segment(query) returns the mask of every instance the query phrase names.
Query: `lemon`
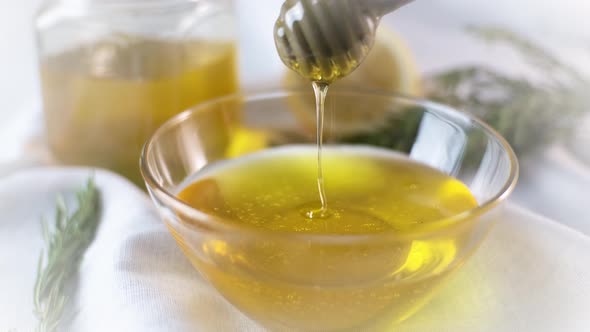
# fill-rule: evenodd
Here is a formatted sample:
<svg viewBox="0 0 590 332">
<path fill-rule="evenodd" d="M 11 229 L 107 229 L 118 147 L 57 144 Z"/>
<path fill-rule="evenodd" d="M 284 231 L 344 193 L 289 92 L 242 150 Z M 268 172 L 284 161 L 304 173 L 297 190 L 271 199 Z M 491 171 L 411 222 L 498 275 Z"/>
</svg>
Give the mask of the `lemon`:
<svg viewBox="0 0 590 332">
<path fill-rule="evenodd" d="M 226 150 L 226 157 L 231 158 L 235 158 L 250 153 L 264 149 L 268 146 L 269 136 L 265 131 L 241 127 L 235 129 L 234 133 Z"/>
<path fill-rule="evenodd" d="M 347 77 L 333 83 L 329 91 L 354 88 L 373 89 L 388 91 L 411 96 L 422 96 L 421 77 L 414 56 L 402 37 L 394 31 L 384 26 L 380 26 L 377 31 L 374 45 L 367 57 L 359 67 Z M 366 105 L 366 99 L 362 102 L 357 103 L 352 99 L 348 98 L 339 102 L 335 97 L 331 105 L 327 105 L 326 115 L 327 123 L 331 122 L 333 134 L 341 134 L 357 130 L 383 120 L 383 110 L 387 109 L 384 99 L 376 101 L 374 105 Z M 313 95 L 310 91 L 309 97 L 292 97 L 289 101 L 290 110 L 294 113 L 305 129 L 311 133 L 315 130 L 315 104 Z M 287 88 L 299 88 L 311 90 L 310 82 L 290 70 L 285 70 L 283 85 Z"/>
</svg>

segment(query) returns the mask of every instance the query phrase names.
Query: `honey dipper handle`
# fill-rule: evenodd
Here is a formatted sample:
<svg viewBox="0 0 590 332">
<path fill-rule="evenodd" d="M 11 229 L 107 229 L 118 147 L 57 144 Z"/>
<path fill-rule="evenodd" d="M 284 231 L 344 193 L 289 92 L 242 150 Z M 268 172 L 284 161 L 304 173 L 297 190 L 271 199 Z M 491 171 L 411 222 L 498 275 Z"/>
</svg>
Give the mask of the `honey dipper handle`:
<svg viewBox="0 0 590 332">
<path fill-rule="evenodd" d="M 379 17 L 381 17 L 396 10 L 401 7 L 413 1 L 414 0 L 363 0 L 368 8 L 376 15 Z"/>
</svg>

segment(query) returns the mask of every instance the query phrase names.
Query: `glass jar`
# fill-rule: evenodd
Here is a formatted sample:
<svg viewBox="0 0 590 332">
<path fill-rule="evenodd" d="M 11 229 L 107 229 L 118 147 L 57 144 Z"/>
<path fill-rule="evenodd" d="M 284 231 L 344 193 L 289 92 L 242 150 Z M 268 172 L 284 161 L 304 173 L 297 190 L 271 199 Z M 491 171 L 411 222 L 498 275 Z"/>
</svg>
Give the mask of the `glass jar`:
<svg viewBox="0 0 590 332">
<path fill-rule="evenodd" d="M 168 118 L 204 100 L 236 92 L 238 88 L 234 8 L 232 0 L 53 0 L 45 3 L 35 19 L 47 140 L 53 155 L 60 163 L 101 167 L 113 170 L 140 184 L 138 161 L 141 147 L 151 133 Z"/>
</svg>

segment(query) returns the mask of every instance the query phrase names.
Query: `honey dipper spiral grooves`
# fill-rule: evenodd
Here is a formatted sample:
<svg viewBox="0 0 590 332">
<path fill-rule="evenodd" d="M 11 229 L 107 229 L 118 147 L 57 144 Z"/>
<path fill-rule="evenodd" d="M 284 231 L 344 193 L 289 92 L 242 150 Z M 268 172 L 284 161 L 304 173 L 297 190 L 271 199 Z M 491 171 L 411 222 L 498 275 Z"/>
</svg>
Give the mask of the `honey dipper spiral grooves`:
<svg viewBox="0 0 590 332">
<path fill-rule="evenodd" d="M 283 3 L 279 17 L 275 23 L 274 36 L 277 50 L 282 61 L 290 68 L 311 81 L 330 83 L 339 78 L 346 76 L 360 64 L 372 47 L 377 26 L 382 15 L 394 10 L 412 0 L 371 0 L 367 1 L 355 0 L 288 0 Z"/>
</svg>

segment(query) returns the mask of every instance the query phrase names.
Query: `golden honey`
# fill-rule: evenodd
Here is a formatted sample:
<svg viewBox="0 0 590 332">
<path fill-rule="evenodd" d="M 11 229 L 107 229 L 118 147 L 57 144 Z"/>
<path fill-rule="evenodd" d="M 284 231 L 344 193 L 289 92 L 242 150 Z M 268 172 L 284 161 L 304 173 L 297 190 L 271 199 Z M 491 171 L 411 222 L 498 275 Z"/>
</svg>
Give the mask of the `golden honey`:
<svg viewBox="0 0 590 332">
<path fill-rule="evenodd" d="M 325 216 L 309 218 L 308 211 L 319 207 L 318 193 L 315 184 L 317 176 L 317 151 L 315 145 L 278 147 L 210 165 L 187 180 L 178 192 L 178 198 L 194 208 L 230 225 L 238 226 L 234 237 L 217 237 L 213 234 L 198 240 L 183 237 L 171 227 L 172 232 L 192 262 L 228 300 L 252 317 L 278 329 L 295 328 L 317 331 L 368 328 L 372 330 L 402 320 L 428 300 L 433 290 L 453 267 L 459 258 L 455 256 L 465 244 L 466 229 L 449 227 L 443 220 L 476 206 L 477 202 L 464 184 L 453 178 L 387 150 L 358 146 L 324 146 L 323 163 L 326 193 L 329 200 L 329 210 Z M 195 226 L 193 220 L 184 217 L 183 221 L 189 227 Z M 432 232 L 443 234 L 436 237 L 421 236 Z M 255 231 L 257 239 L 248 238 Z M 446 226 L 449 232 L 439 232 Z M 351 240 L 346 236 L 356 236 L 356 240 Z"/>
<path fill-rule="evenodd" d="M 112 40 L 99 41 L 47 57 L 41 62 L 41 78 L 48 138 L 52 152 L 61 162 L 104 167 L 117 171 L 139 183 L 137 164 L 141 147 L 154 130 L 170 117 L 202 101 L 234 92 L 238 89 L 235 46 L 230 42 L 156 40 L 127 36 L 120 36 Z"/>
</svg>

